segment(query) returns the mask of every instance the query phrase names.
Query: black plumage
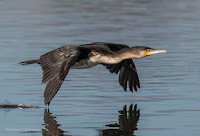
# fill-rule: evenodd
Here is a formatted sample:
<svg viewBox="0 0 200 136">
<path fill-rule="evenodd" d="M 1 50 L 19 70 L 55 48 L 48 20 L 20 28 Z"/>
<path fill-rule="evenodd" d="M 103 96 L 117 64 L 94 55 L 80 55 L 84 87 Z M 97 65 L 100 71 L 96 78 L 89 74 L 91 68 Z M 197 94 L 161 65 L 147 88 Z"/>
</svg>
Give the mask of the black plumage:
<svg viewBox="0 0 200 136">
<path fill-rule="evenodd" d="M 119 74 L 119 82 L 125 91 L 127 90 L 127 84 L 131 92 L 133 92 L 133 90 L 137 91 L 137 88 L 140 88 L 140 84 L 139 79 L 135 65 L 131 58 L 139 58 L 147 56 L 146 52 L 155 51 L 149 47 L 141 46 L 131 47 L 131 48 L 126 45 L 110 43 L 96 42 L 98 43 L 94 43 L 77 46 L 68 45 L 58 48 L 43 55 L 37 60 L 32 60 L 21 62 L 22 65 L 32 64 L 37 63 L 41 65 L 43 72 L 43 76 L 42 83 L 47 83 L 44 94 L 45 99 L 44 100 L 45 104 L 49 105 L 51 101 L 61 86 L 70 69 L 80 69 L 93 67 L 99 64 L 101 64 L 107 68 L 111 73 Z"/>
</svg>

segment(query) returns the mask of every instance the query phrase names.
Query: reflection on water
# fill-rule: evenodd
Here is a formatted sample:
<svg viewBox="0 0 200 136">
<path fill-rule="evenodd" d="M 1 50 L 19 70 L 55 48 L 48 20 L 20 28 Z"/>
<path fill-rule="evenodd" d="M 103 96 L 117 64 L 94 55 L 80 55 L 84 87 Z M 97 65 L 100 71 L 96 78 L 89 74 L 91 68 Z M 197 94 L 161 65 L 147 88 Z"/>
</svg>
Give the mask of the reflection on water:
<svg viewBox="0 0 200 136">
<path fill-rule="evenodd" d="M 140 115 L 140 110 L 137 109 L 137 103 L 134 107 L 134 110 L 133 108 L 133 104 L 131 104 L 128 111 L 127 112 L 126 104 L 123 109 L 124 110 L 119 111 L 120 114 L 118 119 L 118 123 L 112 124 L 105 125 L 112 128 L 111 129 L 107 129 L 101 130 L 100 134 L 98 135 L 101 136 L 131 136 L 133 135 L 135 130 L 137 130 L 137 123 L 139 119 Z"/>
<path fill-rule="evenodd" d="M 124 105 L 123 110 L 117 111 L 121 114 L 118 115 L 118 123 L 105 125 L 105 126 L 109 127 L 109 129 L 105 129 L 101 130 L 100 129 L 99 136 L 131 136 L 133 135 L 135 130 L 137 130 L 137 124 L 139 120 L 140 115 L 140 111 L 137 107 L 137 105 L 136 103 L 133 109 L 133 105 L 132 103 L 127 111 L 127 105 Z M 42 129 L 42 135 L 45 136 L 69 136 L 71 135 L 66 135 L 67 132 L 59 128 L 61 125 L 56 120 L 56 116 L 51 113 L 49 109 L 45 109 L 44 112 L 44 123 L 45 129 Z"/>
<path fill-rule="evenodd" d="M 45 109 L 44 114 L 44 124 L 43 124 L 45 127 L 45 129 L 42 129 L 42 135 L 45 136 L 62 136 L 64 135 L 64 131 L 59 128 L 60 124 L 57 123 L 56 118 L 56 117 L 52 115 L 52 113 L 48 110 L 50 109 Z"/>
</svg>

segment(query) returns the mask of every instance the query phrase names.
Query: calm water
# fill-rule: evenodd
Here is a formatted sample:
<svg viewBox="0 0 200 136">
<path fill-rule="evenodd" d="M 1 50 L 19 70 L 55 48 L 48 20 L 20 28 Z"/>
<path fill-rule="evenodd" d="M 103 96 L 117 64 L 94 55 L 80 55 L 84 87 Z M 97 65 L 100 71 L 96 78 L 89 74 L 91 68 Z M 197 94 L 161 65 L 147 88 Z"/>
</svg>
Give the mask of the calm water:
<svg viewBox="0 0 200 136">
<path fill-rule="evenodd" d="M 196 0 L 188 1 L 190 0 L 132 0 L 100 1 L 96 0 L 92 1 L 88 0 L 76 1 L 70 0 L 66 1 L 62 0 L 17 0 L 13 1 L 3 0 L 0 3 L 0 48 L 0 103 L 7 101 L 17 104 L 23 103 L 23 104 L 39 106 L 42 108 L 20 109 L 0 109 L 0 135 L 3 136 L 33 136 L 53 134 L 80 136 L 92 136 L 127 135 L 146 136 L 196 136 L 200 134 L 200 40 L 200 1 Z M 43 101 L 43 93 L 45 85 L 41 83 L 42 71 L 39 65 L 20 66 L 16 63 L 26 60 L 33 59 L 37 59 L 40 55 L 65 44 L 73 44 L 77 45 L 99 41 L 119 43 L 127 44 L 131 46 L 136 46 L 145 45 L 157 49 L 165 49 L 169 52 L 166 54 L 159 54 L 140 59 L 134 61 L 137 67 L 141 83 L 141 88 L 138 93 L 124 92 L 122 88 L 118 83 L 118 76 L 110 73 L 104 66 L 98 66 L 94 68 L 82 70 L 71 70 L 60 90 L 51 103 L 49 111 L 45 109 Z"/>
</svg>

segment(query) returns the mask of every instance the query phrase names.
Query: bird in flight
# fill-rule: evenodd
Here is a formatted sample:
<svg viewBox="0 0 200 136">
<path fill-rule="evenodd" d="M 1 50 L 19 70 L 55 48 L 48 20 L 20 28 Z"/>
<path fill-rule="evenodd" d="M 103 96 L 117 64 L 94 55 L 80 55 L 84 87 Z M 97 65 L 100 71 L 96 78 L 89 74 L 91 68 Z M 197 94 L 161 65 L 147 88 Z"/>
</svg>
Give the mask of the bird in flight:
<svg viewBox="0 0 200 136">
<path fill-rule="evenodd" d="M 154 54 L 161 53 L 166 53 L 166 50 L 156 50 L 149 47 L 144 46 L 140 46 L 130 47 L 126 45 L 111 43 L 98 42 L 76 46 L 70 45 L 66 45 L 51 51 L 43 55 L 39 59 L 24 61 L 19 64 L 25 65 L 32 64 L 36 63 L 41 65 L 43 73 L 42 83 L 47 83 L 44 94 L 44 103 L 49 106 L 49 104 L 60 88 L 68 73 L 70 69 L 79 69 L 90 68 L 100 64 L 104 66 L 112 73 L 119 74 L 119 83 L 126 92 L 127 88 L 127 83 L 131 92 L 133 92 L 133 90 L 137 91 L 137 88 L 140 88 L 140 84 L 136 68 L 132 58 L 140 58 Z"/>
</svg>

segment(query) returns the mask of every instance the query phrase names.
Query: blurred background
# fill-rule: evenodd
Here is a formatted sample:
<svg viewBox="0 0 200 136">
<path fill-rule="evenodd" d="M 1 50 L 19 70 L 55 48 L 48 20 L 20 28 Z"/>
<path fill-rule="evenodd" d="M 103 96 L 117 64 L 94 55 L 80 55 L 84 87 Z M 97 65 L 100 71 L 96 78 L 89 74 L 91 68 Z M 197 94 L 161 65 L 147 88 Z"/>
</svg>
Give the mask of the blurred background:
<svg viewBox="0 0 200 136">
<path fill-rule="evenodd" d="M 0 0 L 0 7 L 0 97 L 0 103 L 4 103 L 9 102 L 15 104 L 22 104 L 38 106 L 42 108 L 18 109 L 0 109 L 0 135 L 5 136 L 13 135 L 18 136 L 59 135 L 86 136 L 113 136 L 122 135 L 151 136 L 159 135 L 166 136 L 173 135 L 192 136 L 200 134 L 200 66 L 200 15 L 200 1 L 198 0 L 125 0 L 92 0 L 27 0 Z M 43 54 L 54 49 L 67 44 L 77 45 L 90 43 L 94 42 L 109 42 L 125 44 L 132 46 L 148 46 L 157 49 L 166 49 L 168 54 L 158 54 L 148 57 L 134 60 L 140 78 L 141 88 L 138 92 L 124 92 L 118 81 L 118 76 L 109 72 L 104 66 L 98 66 L 90 69 L 78 70 L 71 70 L 60 90 L 52 101 L 50 107 L 50 111 L 44 109 L 43 94 L 46 85 L 41 83 L 42 77 L 42 71 L 39 65 L 20 66 L 19 62 L 32 59 L 37 59 Z"/>
</svg>

